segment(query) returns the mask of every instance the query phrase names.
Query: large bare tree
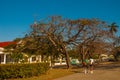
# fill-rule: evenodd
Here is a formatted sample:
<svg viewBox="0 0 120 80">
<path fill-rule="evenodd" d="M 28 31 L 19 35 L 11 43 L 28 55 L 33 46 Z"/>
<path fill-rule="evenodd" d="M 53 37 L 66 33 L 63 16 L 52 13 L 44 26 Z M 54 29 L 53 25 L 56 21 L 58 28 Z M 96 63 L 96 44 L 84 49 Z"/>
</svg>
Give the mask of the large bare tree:
<svg viewBox="0 0 120 80">
<path fill-rule="evenodd" d="M 70 68 L 71 66 L 69 58 L 69 55 L 67 51 L 67 47 L 72 45 L 76 41 L 79 36 L 80 38 L 80 31 L 81 33 L 84 28 L 84 25 L 87 23 L 84 23 L 84 20 L 75 20 L 63 19 L 62 17 L 58 16 L 53 16 L 51 17 L 50 17 L 43 21 L 41 21 L 36 25 L 32 25 L 32 31 L 31 33 L 32 35 L 43 36 L 49 40 L 54 46 L 57 51 L 60 52 L 65 55 L 66 60 L 67 64 L 67 67 Z"/>
<path fill-rule="evenodd" d="M 84 24 L 84 28 L 80 34 L 80 37 L 77 37 L 80 39 L 78 39 L 79 41 L 77 45 L 79 46 L 77 46 L 80 56 L 81 54 L 81 59 L 84 60 L 85 58 L 92 57 L 92 54 L 96 53 L 97 54 L 105 53 L 106 50 L 109 51 L 111 47 L 112 44 L 111 43 L 113 37 L 112 36 L 114 35 L 110 35 L 110 33 L 108 25 L 104 22 L 100 20 L 96 19 L 84 19 L 84 23 L 87 23 L 85 24 Z M 100 46 L 97 46 L 98 45 Z"/>
<path fill-rule="evenodd" d="M 110 29 L 106 23 L 98 19 L 78 19 L 74 20 L 68 19 L 64 19 L 60 16 L 52 16 L 40 21 L 41 22 L 36 23 L 32 25 L 31 24 L 32 31 L 30 32 L 30 36 L 34 36 L 34 38 L 37 37 L 42 38 L 42 40 L 46 39 L 51 42 L 51 43 L 54 47 L 54 49 L 64 55 L 65 55 L 66 60 L 67 64 L 67 68 L 70 68 L 71 66 L 68 52 L 67 48 L 69 47 L 74 48 L 72 47 L 77 46 L 78 48 L 79 53 L 82 57 L 82 60 L 86 58 L 86 56 L 88 56 L 95 51 L 95 44 L 98 43 L 104 44 L 105 43 L 110 43 L 111 38 L 112 38 L 110 34 Z M 40 46 L 39 44 L 38 46 Z"/>
</svg>

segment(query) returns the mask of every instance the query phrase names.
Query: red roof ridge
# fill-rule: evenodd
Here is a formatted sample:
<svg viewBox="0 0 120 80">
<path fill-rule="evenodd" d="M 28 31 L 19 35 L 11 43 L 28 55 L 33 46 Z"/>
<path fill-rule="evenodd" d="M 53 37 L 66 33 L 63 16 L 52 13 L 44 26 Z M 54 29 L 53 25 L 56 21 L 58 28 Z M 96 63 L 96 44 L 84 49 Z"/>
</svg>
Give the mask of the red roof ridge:
<svg viewBox="0 0 120 80">
<path fill-rule="evenodd" d="M 0 47 L 4 47 L 9 45 L 12 44 L 16 44 L 16 42 L 12 41 L 6 41 L 4 42 L 0 42 Z"/>
</svg>

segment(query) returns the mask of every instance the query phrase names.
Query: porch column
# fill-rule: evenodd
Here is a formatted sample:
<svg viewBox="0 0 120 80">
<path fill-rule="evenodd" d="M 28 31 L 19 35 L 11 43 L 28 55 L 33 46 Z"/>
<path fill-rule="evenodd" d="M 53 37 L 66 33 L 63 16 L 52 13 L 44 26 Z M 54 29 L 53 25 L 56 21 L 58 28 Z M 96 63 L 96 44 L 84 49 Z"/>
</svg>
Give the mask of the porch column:
<svg viewBox="0 0 120 80">
<path fill-rule="evenodd" d="M 6 64 L 6 54 L 4 54 L 4 60 L 3 64 Z"/>
<path fill-rule="evenodd" d="M 37 56 L 39 57 L 39 62 L 41 62 L 41 55 Z"/>
<path fill-rule="evenodd" d="M 29 58 L 30 63 L 32 63 L 32 57 Z"/>
</svg>

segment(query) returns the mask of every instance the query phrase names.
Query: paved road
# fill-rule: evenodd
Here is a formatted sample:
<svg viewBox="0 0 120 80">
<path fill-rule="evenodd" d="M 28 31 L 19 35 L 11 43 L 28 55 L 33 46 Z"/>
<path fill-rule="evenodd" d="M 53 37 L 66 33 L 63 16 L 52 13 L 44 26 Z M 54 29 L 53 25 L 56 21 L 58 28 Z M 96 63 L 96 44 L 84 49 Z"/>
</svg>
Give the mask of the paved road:
<svg viewBox="0 0 120 80">
<path fill-rule="evenodd" d="M 82 72 L 78 72 L 74 74 L 67 76 L 56 79 L 53 80 L 120 80 L 120 63 L 118 64 L 119 63 L 115 64 L 117 63 L 113 63 L 111 64 L 103 64 L 99 66 L 95 69 L 93 74 L 87 73 L 89 74 L 85 74 Z"/>
</svg>

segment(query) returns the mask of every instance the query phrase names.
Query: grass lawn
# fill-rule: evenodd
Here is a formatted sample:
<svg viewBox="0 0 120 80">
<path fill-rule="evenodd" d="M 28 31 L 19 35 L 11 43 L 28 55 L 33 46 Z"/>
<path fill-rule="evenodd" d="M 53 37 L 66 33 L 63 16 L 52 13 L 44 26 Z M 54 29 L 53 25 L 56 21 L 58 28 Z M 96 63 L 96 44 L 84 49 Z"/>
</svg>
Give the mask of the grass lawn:
<svg viewBox="0 0 120 80">
<path fill-rule="evenodd" d="M 81 68 L 73 69 L 61 69 L 57 68 L 59 69 L 51 69 L 45 74 L 35 77 L 28 78 L 16 79 L 11 79 L 14 80 L 52 80 L 56 78 L 62 77 L 68 75 L 82 71 L 81 70 Z"/>
</svg>

